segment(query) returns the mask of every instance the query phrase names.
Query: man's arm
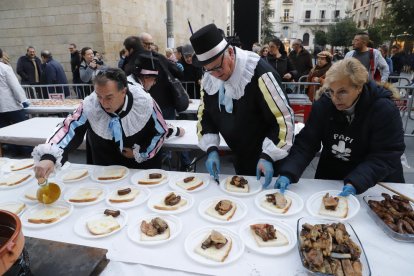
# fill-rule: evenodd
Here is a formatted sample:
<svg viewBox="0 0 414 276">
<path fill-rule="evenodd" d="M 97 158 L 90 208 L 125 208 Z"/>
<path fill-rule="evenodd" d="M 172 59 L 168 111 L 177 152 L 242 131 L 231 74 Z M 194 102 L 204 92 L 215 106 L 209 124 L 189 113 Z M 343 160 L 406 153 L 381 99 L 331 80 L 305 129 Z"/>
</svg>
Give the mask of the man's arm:
<svg viewBox="0 0 414 276">
<path fill-rule="evenodd" d="M 6 69 L 6 81 L 8 85 L 11 89 L 13 91 L 13 95 L 17 102 L 20 103 L 26 102 L 27 100 L 25 93 L 13 71 L 12 67 L 8 66 Z"/>
<path fill-rule="evenodd" d="M 18 60 L 17 64 L 16 69 L 17 74 L 20 76 L 22 80 L 27 80 L 28 78 L 28 77 L 25 71 L 24 72 L 24 68 L 23 64 L 24 62 L 22 57 L 21 56 Z"/>
<path fill-rule="evenodd" d="M 386 61 L 378 50 L 374 49 L 376 58 L 377 60 L 377 67 L 379 70 L 381 74 L 381 82 L 387 82 L 389 75 L 390 72 L 389 69 L 388 65 Z"/>
</svg>

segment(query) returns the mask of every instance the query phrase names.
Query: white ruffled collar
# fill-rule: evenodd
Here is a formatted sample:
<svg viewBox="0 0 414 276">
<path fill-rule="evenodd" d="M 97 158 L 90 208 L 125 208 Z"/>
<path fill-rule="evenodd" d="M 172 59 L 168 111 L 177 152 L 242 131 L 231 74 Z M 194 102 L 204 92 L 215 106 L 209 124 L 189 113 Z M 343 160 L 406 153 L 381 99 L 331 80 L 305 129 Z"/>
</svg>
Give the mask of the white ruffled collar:
<svg viewBox="0 0 414 276">
<path fill-rule="evenodd" d="M 148 93 L 143 90 L 142 86 L 138 83 L 129 75 L 128 81 L 134 84 L 127 85 L 132 96 L 132 106 L 127 115 L 121 118 L 122 129 L 126 137 L 134 135 L 144 128 L 152 114 L 153 108 L 153 99 Z M 98 100 L 95 91 L 90 96 L 86 97 L 83 103 L 84 107 L 84 111 L 92 129 L 95 133 L 105 139 L 109 140 L 113 138 L 108 126 L 111 118 L 111 116 L 103 110 Z"/>
<path fill-rule="evenodd" d="M 237 100 L 241 98 L 244 94 L 246 85 L 251 82 L 256 66 L 260 59 L 260 56 L 250 51 L 246 51 L 239 48 L 235 47 L 236 58 L 235 63 L 235 67 L 233 72 L 230 78 L 226 81 L 224 81 L 225 95 Z M 223 81 L 214 77 L 210 74 L 206 73 L 203 78 L 202 82 L 203 88 L 208 95 L 212 95 L 216 94 L 223 83 Z"/>
</svg>

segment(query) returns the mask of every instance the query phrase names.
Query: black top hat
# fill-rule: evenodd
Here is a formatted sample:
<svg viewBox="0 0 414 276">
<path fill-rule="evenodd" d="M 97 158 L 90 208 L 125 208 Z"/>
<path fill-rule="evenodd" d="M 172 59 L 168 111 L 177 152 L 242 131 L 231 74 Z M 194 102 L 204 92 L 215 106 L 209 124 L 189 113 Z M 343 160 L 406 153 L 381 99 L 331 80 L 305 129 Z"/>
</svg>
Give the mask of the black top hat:
<svg viewBox="0 0 414 276">
<path fill-rule="evenodd" d="M 138 57 L 135 62 L 135 73 L 139 75 L 148 76 L 158 76 L 159 61 L 158 58 L 154 57 L 151 52 L 147 51 L 145 51 L 145 52 L 138 55 Z"/>
<path fill-rule="evenodd" d="M 196 32 L 190 37 L 190 41 L 194 49 L 196 55 L 193 59 L 193 64 L 201 65 L 202 66 L 210 63 L 224 52 L 228 48 L 229 44 L 225 39 L 215 24 L 210 24 L 205 26 Z"/>
</svg>

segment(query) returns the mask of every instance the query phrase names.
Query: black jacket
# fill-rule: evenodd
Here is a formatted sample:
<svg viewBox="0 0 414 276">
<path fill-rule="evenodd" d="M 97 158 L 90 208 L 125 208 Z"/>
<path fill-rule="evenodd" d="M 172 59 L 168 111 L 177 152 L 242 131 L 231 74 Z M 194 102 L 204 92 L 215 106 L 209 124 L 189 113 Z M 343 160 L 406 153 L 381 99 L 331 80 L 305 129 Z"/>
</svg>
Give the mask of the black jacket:
<svg viewBox="0 0 414 276">
<path fill-rule="evenodd" d="M 188 83 L 182 84 L 185 86 L 186 90 L 190 97 L 191 98 L 199 99 L 200 97 L 200 88 L 199 81 L 201 80 L 202 76 L 202 69 L 191 64 L 186 63 L 184 59 L 183 58 L 180 62 L 183 66 L 184 70 L 183 72 L 183 76 L 181 79 L 182 82 L 194 82 L 194 84 L 192 83 Z"/>
<path fill-rule="evenodd" d="M 344 183 L 353 183 L 358 193 L 362 193 L 380 181 L 393 182 L 404 182 L 403 172 L 400 158 L 405 149 L 404 138 L 404 133 L 399 111 L 394 102 L 390 99 L 391 92 L 371 81 L 363 86 L 363 90 L 355 108 L 355 117 L 349 124 L 343 112 L 337 110 L 330 99 L 324 95 L 313 104 L 310 116 L 301 132 L 297 135 L 289 156 L 284 159 L 280 169 L 280 173 L 289 177 L 292 182 L 297 182 L 305 169 L 319 150 L 323 146 L 315 178 L 322 179 L 344 180 Z"/>
<path fill-rule="evenodd" d="M 73 83 L 77 84 L 78 83 L 82 83 L 81 79 L 80 78 L 79 68 L 81 63 L 81 56 L 78 50 L 73 53 L 71 53 L 70 63 L 71 65 L 71 69 L 73 77 Z"/>
<path fill-rule="evenodd" d="M 287 56 L 288 55 L 283 55 L 279 58 L 274 57 L 276 56 L 269 55 L 265 57 L 262 58 L 265 60 L 276 70 L 283 81 L 291 81 L 296 78 L 297 72 L 294 66 Z M 293 79 L 283 79 L 283 76 L 288 73 L 289 73 L 291 74 Z"/>
<path fill-rule="evenodd" d="M 289 54 L 289 58 L 293 65 L 296 69 L 297 70 L 297 74 L 295 78 L 296 81 L 298 81 L 300 77 L 301 77 L 308 74 L 313 67 L 312 60 L 312 58 L 310 54 L 306 49 L 302 48 L 302 50 L 297 55 L 296 51 L 291 51 Z"/>
<path fill-rule="evenodd" d="M 21 78 L 21 84 L 26 85 L 32 85 L 39 84 L 41 79 L 41 62 L 39 58 L 35 56 L 35 62 L 37 66 L 39 83 L 36 83 L 35 72 L 35 68 L 33 63 L 31 59 L 26 55 L 20 57 L 17 62 L 17 66 L 16 69 L 17 73 Z"/>
</svg>

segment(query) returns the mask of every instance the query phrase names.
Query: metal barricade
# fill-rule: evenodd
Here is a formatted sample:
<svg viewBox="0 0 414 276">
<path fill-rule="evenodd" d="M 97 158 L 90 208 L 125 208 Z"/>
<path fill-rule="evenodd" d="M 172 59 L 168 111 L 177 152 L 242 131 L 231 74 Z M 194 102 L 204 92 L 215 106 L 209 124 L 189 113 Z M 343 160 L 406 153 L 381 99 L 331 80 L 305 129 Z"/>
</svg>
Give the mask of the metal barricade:
<svg viewBox="0 0 414 276">
<path fill-rule="evenodd" d="M 407 136 L 414 136 L 413 134 L 414 130 L 408 130 L 409 123 L 409 119 L 414 120 L 411 116 L 411 114 L 413 106 L 413 96 L 414 86 L 410 86 L 406 85 L 407 86 L 395 86 L 395 87 L 399 92 L 401 98 L 397 100 L 393 100 L 400 111 L 401 118 L 403 122 L 404 135 Z"/>
<path fill-rule="evenodd" d="M 194 82 L 189 81 L 187 82 L 181 82 L 183 86 L 187 92 L 187 93 L 192 99 L 196 99 L 197 95 L 196 90 L 196 83 Z"/>
<path fill-rule="evenodd" d="M 49 99 L 51 94 L 59 95 L 63 98 L 74 98 L 83 99 L 94 91 L 93 84 L 53 84 L 51 85 L 22 85 L 28 99 Z"/>
<path fill-rule="evenodd" d="M 410 79 L 406 77 L 398 76 L 389 76 L 388 78 L 388 82 L 392 83 L 395 86 L 405 86 L 409 84 L 410 84 Z"/>
<path fill-rule="evenodd" d="M 316 87 L 315 91 L 318 90 L 321 85 L 319 82 L 282 82 L 283 87 L 286 93 L 289 94 L 306 94 L 307 88 L 311 85 Z"/>
</svg>

